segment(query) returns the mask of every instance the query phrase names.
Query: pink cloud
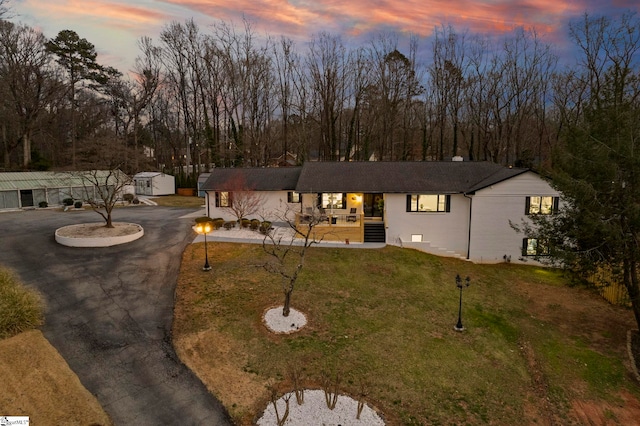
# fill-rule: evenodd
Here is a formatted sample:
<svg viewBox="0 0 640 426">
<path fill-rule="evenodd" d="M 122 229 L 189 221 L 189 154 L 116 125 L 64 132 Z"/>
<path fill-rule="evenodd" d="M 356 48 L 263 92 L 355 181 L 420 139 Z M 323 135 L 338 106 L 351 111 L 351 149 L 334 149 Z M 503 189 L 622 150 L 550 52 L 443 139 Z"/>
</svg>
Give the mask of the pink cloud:
<svg viewBox="0 0 640 426">
<path fill-rule="evenodd" d="M 142 26 L 150 27 L 158 25 L 168 20 L 169 16 L 165 13 L 152 9 L 114 2 L 94 0 L 49 1 L 44 5 L 36 0 L 26 0 L 21 7 L 32 10 L 45 9 L 48 19 L 64 21 L 73 20 L 83 23 L 91 22 L 101 26 L 126 29 L 136 29 Z"/>
<path fill-rule="evenodd" d="M 457 31 L 467 30 L 476 34 L 497 35 L 511 32 L 514 27 L 535 28 L 539 34 L 550 40 L 566 42 L 567 21 L 578 18 L 586 11 L 592 14 L 610 14 L 624 9 L 640 11 L 639 0 L 401 0 L 146 0 L 19 0 L 13 4 L 31 20 L 29 24 L 46 30 L 48 37 L 63 29 L 72 29 L 96 44 L 106 55 L 134 57 L 136 47 L 135 39 L 142 36 L 157 37 L 164 26 L 172 21 L 182 21 L 193 18 L 202 27 L 218 21 L 237 24 L 245 17 L 255 32 L 274 36 L 285 35 L 304 42 L 321 31 L 353 37 L 362 40 L 381 31 L 387 32 L 410 33 L 427 37 L 431 35 L 435 27 L 450 25 Z M 131 58 L 119 61 L 132 63 Z"/>
<path fill-rule="evenodd" d="M 434 27 L 450 24 L 457 28 L 483 33 L 507 32 L 518 26 L 529 28 L 534 27 L 540 32 L 556 32 L 563 23 L 562 19 L 570 15 L 579 15 L 585 6 L 571 0 L 494 0 L 478 1 L 464 0 L 460 1 L 442 0 L 353 0 L 349 1 L 339 0 L 270 0 L 262 1 L 238 0 L 233 2 L 218 0 L 163 0 L 168 4 L 181 7 L 216 19 L 227 20 L 237 20 L 245 17 L 250 22 L 254 22 L 259 29 L 274 34 L 289 34 L 306 35 L 320 31 L 338 32 L 356 35 L 382 28 L 427 36 L 432 33 Z"/>
</svg>

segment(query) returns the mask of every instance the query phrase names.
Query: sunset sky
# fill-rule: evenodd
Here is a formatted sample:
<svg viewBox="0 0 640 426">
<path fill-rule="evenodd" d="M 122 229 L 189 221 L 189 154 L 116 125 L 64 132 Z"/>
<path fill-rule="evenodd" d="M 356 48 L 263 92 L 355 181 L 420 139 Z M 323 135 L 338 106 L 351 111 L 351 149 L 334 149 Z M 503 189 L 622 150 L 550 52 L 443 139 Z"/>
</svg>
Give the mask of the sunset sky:
<svg viewBox="0 0 640 426">
<path fill-rule="evenodd" d="M 20 22 L 39 29 L 49 38 L 55 37 L 59 31 L 66 29 L 73 30 L 96 46 L 99 62 L 113 66 L 124 72 L 130 70 L 138 53 L 137 40 L 142 36 L 148 36 L 157 41 L 159 33 L 165 25 L 173 21 L 183 22 L 192 18 L 206 31 L 206 26 L 218 20 L 236 24 L 241 28 L 243 17 L 249 21 L 257 33 L 275 36 L 286 35 L 299 42 L 308 41 L 312 35 L 322 31 L 342 35 L 346 45 L 351 41 L 360 44 L 374 34 L 391 31 L 406 34 L 410 33 L 428 37 L 436 26 L 451 24 L 458 31 L 468 30 L 473 33 L 499 34 L 510 31 L 514 26 L 534 27 L 544 40 L 554 44 L 562 51 L 567 45 L 568 22 L 584 14 L 617 16 L 623 11 L 640 11 L 640 1 L 634 0 L 401 0 L 177 0 L 9 0 L 13 22 Z"/>
</svg>

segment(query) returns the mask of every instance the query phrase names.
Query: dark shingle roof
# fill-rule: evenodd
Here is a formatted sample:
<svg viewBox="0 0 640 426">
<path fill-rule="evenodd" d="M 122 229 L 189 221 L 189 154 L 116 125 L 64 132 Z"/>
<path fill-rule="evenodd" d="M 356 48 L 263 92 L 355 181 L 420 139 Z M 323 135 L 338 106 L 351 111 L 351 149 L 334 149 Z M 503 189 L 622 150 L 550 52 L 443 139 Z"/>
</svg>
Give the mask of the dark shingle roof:
<svg viewBox="0 0 640 426">
<path fill-rule="evenodd" d="M 497 164 L 488 162 L 464 162 L 453 161 L 449 162 L 306 162 L 303 167 L 265 168 L 223 168 L 213 169 L 201 189 L 213 191 L 235 191 L 239 190 L 317 192 L 368 192 L 391 193 L 471 193 L 526 172 L 527 169 L 507 168 Z"/>
<path fill-rule="evenodd" d="M 488 162 L 464 162 L 453 161 L 449 162 L 305 162 L 296 188 L 296 192 L 370 192 L 393 193 L 469 193 L 513 177 L 526 171 L 526 169 L 512 169 Z"/>
<path fill-rule="evenodd" d="M 217 168 L 213 169 L 201 189 L 213 191 L 236 191 L 241 190 L 272 191 L 295 190 L 302 167 L 284 167 L 282 168 Z"/>
</svg>

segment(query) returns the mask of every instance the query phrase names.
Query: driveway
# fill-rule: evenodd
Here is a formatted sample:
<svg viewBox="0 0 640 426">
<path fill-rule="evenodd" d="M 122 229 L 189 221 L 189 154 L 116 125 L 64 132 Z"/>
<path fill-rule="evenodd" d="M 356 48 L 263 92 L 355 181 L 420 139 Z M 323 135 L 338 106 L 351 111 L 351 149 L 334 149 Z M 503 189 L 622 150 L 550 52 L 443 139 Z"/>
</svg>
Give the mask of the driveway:
<svg viewBox="0 0 640 426">
<path fill-rule="evenodd" d="M 171 331 L 175 287 L 183 250 L 193 240 L 192 219 L 180 218 L 196 210 L 153 206 L 137 206 L 114 211 L 114 221 L 139 223 L 144 227 L 145 236 L 131 243 L 107 248 L 76 248 L 59 245 L 54 240 L 54 229 L 70 224 L 102 221 L 101 217 L 93 211 L 65 212 L 46 210 L 0 213 L 0 264 L 13 268 L 27 285 L 37 289 L 46 301 L 45 323 L 41 331 L 65 359 L 87 389 L 95 395 L 116 425 L 230 425 L 229 416 L 219 402 L 209 394 L 202 382 L 179 361 L 172 346 Z"/>
</svg>

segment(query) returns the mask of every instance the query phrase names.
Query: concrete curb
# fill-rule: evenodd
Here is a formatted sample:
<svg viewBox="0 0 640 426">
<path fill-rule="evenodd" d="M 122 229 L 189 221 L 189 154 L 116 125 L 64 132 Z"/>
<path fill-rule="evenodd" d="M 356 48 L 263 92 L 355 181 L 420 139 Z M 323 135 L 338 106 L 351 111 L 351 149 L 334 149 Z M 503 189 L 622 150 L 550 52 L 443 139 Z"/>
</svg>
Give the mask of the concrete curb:
<svg viewBox="0 0 640 426">
<path fill-rule="evenodd" d="M 72 228 L 77 228 L 96 225 L 93 223 L 88 223 L 84 224 L 71 225 L 60 228 L 55 231 L 55 239 L 59 244 L 71 247 L 107 247 L 131 242 L 140 238 L 144 235 L 144 230 L 141 225 L 130 223 L 124 225 L 134 225 L 139 229 L 135 233 L 126 235 L 110 237 L 68 237 L 60 235 L 60 231 Z"/>
</svg>

